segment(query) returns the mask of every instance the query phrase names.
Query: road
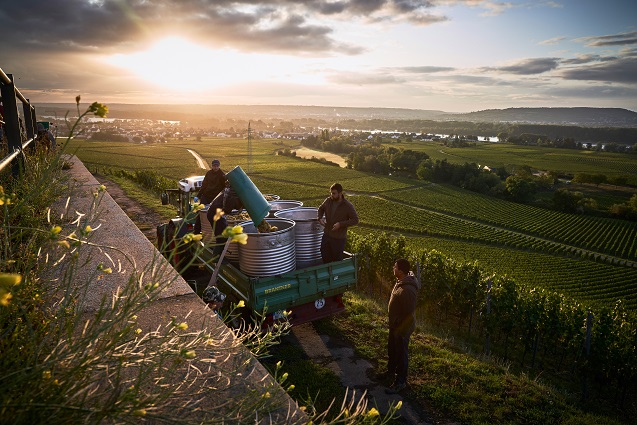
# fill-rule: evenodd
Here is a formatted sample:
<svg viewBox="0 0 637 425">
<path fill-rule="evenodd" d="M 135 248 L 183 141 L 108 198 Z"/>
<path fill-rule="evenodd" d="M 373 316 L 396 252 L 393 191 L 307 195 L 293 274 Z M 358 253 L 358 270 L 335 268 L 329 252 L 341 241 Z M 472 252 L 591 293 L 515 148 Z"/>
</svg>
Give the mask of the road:
<svg viewBox="0 0 637 425">
<path fill-rule="evenodd" d="M 208 170 L 209 168 L 207 164 L 204 160 L 196 151 L 189 149 L 187 149 L 195 158 L 199 167 L 203 169 Z"/>
</svg>

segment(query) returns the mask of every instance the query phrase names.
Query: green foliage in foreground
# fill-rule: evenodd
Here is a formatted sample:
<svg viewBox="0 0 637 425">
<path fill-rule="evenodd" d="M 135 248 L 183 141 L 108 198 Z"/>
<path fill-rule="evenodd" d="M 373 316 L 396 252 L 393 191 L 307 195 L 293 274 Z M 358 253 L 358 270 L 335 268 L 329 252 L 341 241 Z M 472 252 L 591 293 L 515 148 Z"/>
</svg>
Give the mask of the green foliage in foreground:
<svg viewBox="0 0 637 425">
<path fill-rule="evenodd" d="M 539 375 L 568 377 L 566 388 L 597 404 L 616 403 L 624 408 L 626 416 L 637 413 L 634 397 L 637 392 L 637 352 L 634 345 L 637 332 L 637 316 L 618 303 L 613 307 L 591 308 L 580 304 L 558 293 L 517 285 L 511 278 L 487 274 L 474 262 L 457 262 L 434 251 L 408 250 L 404 238 L 393 238 L 383 233 L 365 236 L 352 235 L 348 244 L 351 252 L 360 252 L 362 269 L 358 290 L 375 299 L 387 300 L 389 288 L 384 292 L 379 282 L 390 281 L 391 275 L 389 268 L 396 257 L 409 257 L 422 282 L 418 317 L 423 321 L 452 326 L 465 343 L 477 345 L 478 351 L 496 355 L 514 364 L 518 368 Z M 366 342 L 359 351 L 372 359 L 381 357 L 368 344 L 379 346 L 379 341 L 387 340 L 376 327 L 385 328 L 386 324 L 373 312 L 355 325 L 366 330 L 358 333 L 366 336 Z M 553 422 L 549 417 L 526 417 L 518 423 L 538 423 Z M 474 366 L 467 362 L 460 367 L 462 373 L 470 374 Z M 449 376 L 442 374 L 434 384 L 442 385 L 449 380 Z M 572 387 L 573 381 L 586 383 L 582 388 Z M 354 305 L 349 314 L 355 316 L 360 306 Z M 413 376 L 417 382 L 426 369 Z M 529 390 L 522 381 L 518 385 L 525 391 Z M 423 354 L 417 348 L 414 352 L 416 358 Z M 449 406 L 450 411 L 457 412 L 458 406 Z M 510 419 L 505 415 L 501 421 L 508 423 Z M 468 391 L 461 397 L 469 397 L 472 392 Z M 438 400 L 442 407 L 446 406 L 444 400 Z M 486 422 L 498 418 L 483 418 Z M 564 420 L 560 411 L 560 423 Z"/>
<path fill-rule="evenodd" d="M 424 331 L 422 321 L 410 343 L 410 388 L 405 396 L 424 406 L 433 406 L 439 419 L 450 418 L 464 424 L 534 424 L 543 425 L 548 423 L 571 424 L 619 424 L 622 420 L 586 411 L 565 394 L 522 374 L 516 374 L 486 358 L 471 355 L 458 350 L 452 343 Z M 386 367 L 386 348 L 383 342 L 387 340 L 386 304 L 356 292 L 349 292 L 345 298 L 347 310 L 343 315 L 322 321 L 319 325 L 322 331 L 335 333 L 344 336 L 354 344 L 359 354 L 373 362 L 378 373 Z"/>
<path fill-rule="evenodd" d="M 0 422 L 13 424 L 136 423 L 146 420 L 155 423 L 253 423 L 282 407 L 282 385 L 288 376 L 280 375 L 280 364 L 273 369 L 276 380 L 253 382 L 250 377 L 254 359 L 241 345 L 248 346 L 254 354 L 267 355 L 267 348 L 286 330 L 286 324 L 263 334 L 258 323 L 250 332 L 240 328 L 231 339 L 221 328 L 204 320 L 199 330 L 188 331 L 188 325 L 174 317 L 140 324 L 143 310 L 159 299 L 174 280 L 174 271 L 159 257 L 141 270 L 118 248 L 98 244 L 94 238 L 103 219 L 100 207 L 106 188 L 101 185 L 88 195 L 75 193 L 65 184 L 63 159 L 57 153 L 40 152 L 29 158 L 22 179 L 14 179 L 6 172 L 0 174 L 0 344 Z M 310 403 L 306 413 L 313 423 L 380 424 L 389 422 L 395 413 L 394 407 L 385 417 L 361 402 L 355 406 L 346 403 L 329 418 Z M 88 201 L 83 212 L 59 203 L 54 214 L 48 214 L 49 208 L 58 198 L 67 196 Z M 101 292 L 100 282 L 108 275 L 121 281 L 116 290 Z M 86 312 L 83 305 L 88 293 L 100 300 L 95 311 Z M 192 239 L 193 234 L 174 242 L 176 251 Z M 107 111 L 95 102 L 79 120 L 89 112 Z M 124 266 L 120 276 L 116 260 L 121 260 Z"/>
</svg>

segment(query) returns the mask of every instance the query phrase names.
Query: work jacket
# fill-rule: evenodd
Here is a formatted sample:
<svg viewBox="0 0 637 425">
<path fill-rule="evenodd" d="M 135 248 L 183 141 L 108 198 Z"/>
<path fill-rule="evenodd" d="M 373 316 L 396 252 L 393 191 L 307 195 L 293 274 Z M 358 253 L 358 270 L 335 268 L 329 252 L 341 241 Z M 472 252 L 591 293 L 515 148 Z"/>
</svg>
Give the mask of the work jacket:
<svg viewBox="0 0 637 425">
<path fill-rule="evenodd" d="M 226 178 L 224 172 L 220 169 L 217 171 L 209 170 L 205 175 L 203 180 L 202 185 L 198 193 L 199 201 L 203 204 L 207 204 L 211 203 L 220 192 L 225 188 L 225 184 Z"/>
<path fill-rule="evenodd" d="M 354 207 L 349 201 L 344 198 L 339 202 L 334 211 L 333 210 L 333 206 L 335 202 L 330 196 L 324 200 L 324 202 L 318 207 L 318 220 L 325 216 L 326 222 L 324 233 L 333 238 L 338 239 L 346 239 L 348 227 L 356 225 L 359 221 L 357 213 Z M 340 223 L 340 228 L 334 232 L 332 228 L 336 222 Z"/>
<path fill-rule="evenodd" d="M 389 320 L 389 328 L 394 331 L 396 335 L 408 338 L 415 329 L 415 311 L 420 287 L 420 283 L 416 277 L 411 273 L 404 276 L 402 280 L 397 282 L 394 287 L 391 294 L 388 306 Z"/>
</svg>

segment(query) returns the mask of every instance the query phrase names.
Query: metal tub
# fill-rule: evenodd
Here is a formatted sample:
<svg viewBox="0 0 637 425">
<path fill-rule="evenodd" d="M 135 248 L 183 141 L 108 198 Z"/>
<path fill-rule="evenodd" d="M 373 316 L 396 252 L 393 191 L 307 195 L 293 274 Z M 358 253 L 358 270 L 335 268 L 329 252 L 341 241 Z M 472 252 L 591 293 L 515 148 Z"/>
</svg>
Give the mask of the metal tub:
<svg viewBox="0 0 637 425">
<path fill-rule="evenodd" d="M 283 210 L 274 213 L 276 218 L 282 218 L 291 220 L 296 223 L 295 232 L 296 268 L 300 269 L 322 264 L 322 259 L 320 249 L 324 228 L 318 222 L 317 216 L 318 208 L 312 207 L 301 207 Z"/>
<path fill-rule="evenodd" d="M 270 204 L 270 209 L 268 217 L 273 218 L 275 217 L 275 213 L 282 210 L 287 209 L 299 208 L 303 206 L 303 202 L 294 200 L 278 200 L 274 201 L 267 202 Z"/>
<path fill-rule="evenodd" d="M 266 221 L 272 226 L 276 226 L 279 230 L 272 232 L 260 234 L 252 221 L 240 223 L 244 233 L 248 234 L 248 239 L 245 245 L 239 243 L 239 265 L 242 272 L 249 276 L 273 276 L 295 270 L 296 263 L 295 250 L 295 222 L 287 219 L 273 218 Z"/>
<path fill-rule="evenodd" d="M 201 222 L 202 240 L 207 244 L 215 244 L 215 239 L 212 227 L 207 218 L 207 213 L 210 205 L 199 211 L 199 215 Z M 228 247 L 225 258 L 235 265 L 239 265 L 239 250 L 236 243 L 231 243 Z M 227 219 L 227 225 L 232 226 L 236 225 L 246 220 L 231 220 Z M 238 214 L 241 212 L 245 212 L 245 210 L 238 212 L 234 211 L 232 212 Z"/>
</svg>

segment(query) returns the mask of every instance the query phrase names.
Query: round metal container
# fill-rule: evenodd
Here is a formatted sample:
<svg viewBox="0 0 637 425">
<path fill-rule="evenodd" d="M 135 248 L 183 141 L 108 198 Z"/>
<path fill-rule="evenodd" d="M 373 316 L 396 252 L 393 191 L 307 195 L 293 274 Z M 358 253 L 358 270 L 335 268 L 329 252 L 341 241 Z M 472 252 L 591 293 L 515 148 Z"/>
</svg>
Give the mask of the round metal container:
<svg viewBox="0 0 637 425">
<path fill-rule="evenodd" d="M 280 196 L 275 194 L 263 194 L 264 198 L 269 202 L 276 201 L 280 200 Z"/>
<path fill-rule="evenodd" d="M 270 205 L 270 209 L 268 217 L 273 218 L 275 217 L 275 213 L 282 210 L 287 209 L 299 208 L 303 206 L 303 202 L 294 200 L 278 200 L 276 201 L 272 201 L 268 202 Z"/>
<path fill-rule="evenodd" d="M 267 233 L 259 233 L 252 221 L 240 223 L 244 233 L 249 234 L 246 245 L 239 244 L 239 259 L 240 271 L 249 276 L 271 276 L 285 273 L 294 270 L 296 262 L 295 255 L 295 221 L 275 218 L 266 220 L 272 226 L 276 226 L 278 230 Z"/>
<path fill-rule="evenodd" d="M 199 211 L 199 215 L 201 222 L 202 240 L 207 244 L 215 243 L 215 239 L 212 227 L 207 218 L 207 213 L 210 205 Z M 228 259 L 233 265 L 239 265 L 239 250 L 236 243 L 231 243 L 228 247 L 228 249 L 224 258 Z M 246 220 L 240 219 L 236 220 L 226 219 L 228 226 L 234 226 Z M 236 213 L 246 212 L 243 210 Z"/>
<path fill-rule="evenodd" d="M 295 230 L 296 269 L 300 269 L 322 264 L 322 259 L 320 249 L 324 228 L 318 222 L 317 216 L 318 208 L 312 207 L 301 207 L 283 210 L 274 213 L 276 218 L 282 218 L 291 220 L 296 223 Z"/>
</svg>

